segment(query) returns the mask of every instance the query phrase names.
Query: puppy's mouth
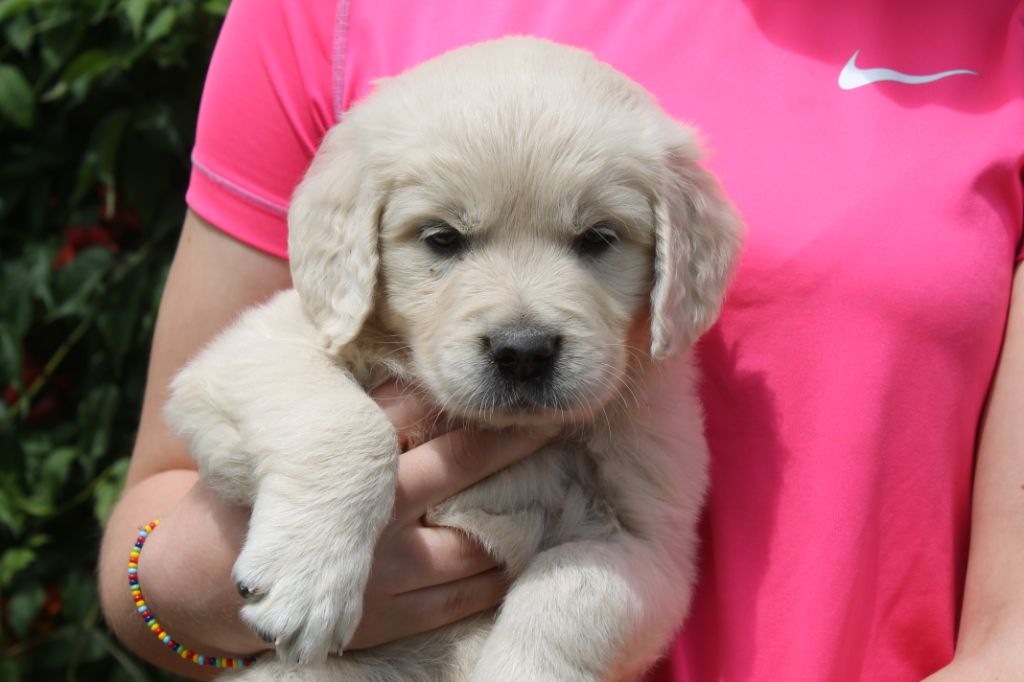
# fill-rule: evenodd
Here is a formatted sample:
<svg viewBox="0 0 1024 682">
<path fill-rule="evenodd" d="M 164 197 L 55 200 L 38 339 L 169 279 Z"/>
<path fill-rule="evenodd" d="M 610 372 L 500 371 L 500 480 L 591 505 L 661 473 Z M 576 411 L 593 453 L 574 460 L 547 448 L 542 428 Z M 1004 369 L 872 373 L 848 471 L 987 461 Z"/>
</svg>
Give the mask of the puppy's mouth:
<svg viewBox="0 0 1024 682">
<path fill-rule="evenodd" d="M 457 417 L 485 423 L 508 425 L 518 424 L 562 422 L 589 411 L 579 392 L 572 390 L 573 382 L 556 370 L 530 379 L 515 379 L 504 375 L 486 363 L 480 363 L 467 373 L 466 367 L 450 369 L 443 374 L 459 379 L 454 381 L 444 381 L 435 387 L 437 397 L 444 411 Z"/>
<path fill-rule="evenodd" d="M 500 385 L 492 388 L 484 398 L 485 403 L 489 403 L 489 411 L 497 411 L 512 415 L 529 416 L 533 415 L 565 413 L 571 409 L 568 403 L 547 386 L 520 386 Z"/>
<path fill-rule="evenodd" d="M 591 401 L 584 398 L 589 392 L 571 389 L 573 382 L 559 378 L 557 371 L 552 377 L 538 381 L 516 382 L 492 374 L 479 382 L 475 391 L 449 402 L 449 408 L 456 407 L 463 417 L 497 426 L 553 424 L 587 419 L 605 403 L 595 395 Z"/>
<path fill-rule="evenodd" d="M 453 353 L 440 363 L 441 370 L 434 385 L 443 410 L 458 417 L 496 426 L 555 424 L 588 420 L 610 400 L 619 383 L 617 373 L 608 370 L 617 364 L 614 360 L 594 351 L 592 347 L 571 336 L 533 326 L 518 326 L 498 329 L 485 336 L 477 337 L 468 362 L 465 353 Z"/>
<path fill-rule="evenodd" d="M 478 392 L 475 400 L 463 405 L 464 416 L 485 423 L 501 426 L 562 422 L 572 417 L 575 411 L 571 405 L 549 388 L 493 385 Z"/>
</svg>

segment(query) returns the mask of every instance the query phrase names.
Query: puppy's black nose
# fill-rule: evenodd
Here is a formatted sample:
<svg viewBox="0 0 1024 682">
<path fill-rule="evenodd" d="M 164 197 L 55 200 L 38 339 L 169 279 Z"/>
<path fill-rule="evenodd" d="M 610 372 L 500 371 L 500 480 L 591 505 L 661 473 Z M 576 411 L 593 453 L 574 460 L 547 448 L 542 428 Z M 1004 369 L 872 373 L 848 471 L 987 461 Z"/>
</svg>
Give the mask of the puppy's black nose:
<svg viewBox="0 0 1024 682">
<path fill-rule="evenodd" d="M 521 381 L 545 378 L 550 374 L 558 354 L 561 343 L 561 337 L 530 326 L 524 327 L 508 327 L 497 330 L 484 339 L 500 375 L 507 379 Z"/>
</svg>

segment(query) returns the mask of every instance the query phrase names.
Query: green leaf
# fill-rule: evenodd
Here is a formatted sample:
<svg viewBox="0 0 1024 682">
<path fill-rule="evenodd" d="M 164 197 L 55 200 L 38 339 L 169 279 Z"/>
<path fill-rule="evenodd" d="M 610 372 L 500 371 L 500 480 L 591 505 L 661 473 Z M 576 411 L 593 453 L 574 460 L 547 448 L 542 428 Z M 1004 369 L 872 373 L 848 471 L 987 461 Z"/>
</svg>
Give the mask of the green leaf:
<svg viewBox="0 0 1024 682">
<path fill-rule="evenodd" d="M 37 0 L 0 0 L 0 21 L 5 20 L 14 15 L 22 13 L 36 4 Z"/>
<path fill-rule="evenodd" d="M 34 583 L 14 593 L 9 599 L 7 612 L 12 631 L 19 637 L 23 638 L 27 635 L 32 624 L 35 620 L 45 599 L 45 591 L 41 585 Z"/>
<path fill-rule="evenodd" d="M 66 481 L 71 470 L 71 465 L 78 459 L 79 455 L 77 448 L 67 446 L 63 446 L 54 449 L 44 460 L 40 472 L 42 478 L 38 484 L 52 483 L 60 486 Z"/>
<path fill-rule="evenodd" d="M 101 23 L 110 14 L 110 7 L 114 0 L 89 0 L 89 4 L 92 5 L 92 16 L 89 18 L 91 23 L 96 24 Z"/>
<path fill-rule="evenodd" d="M 41 69 L 40 83 L 47 82 L 58 74 L 80 49 L 81 41 L 88 28 L 88 19 L 83 14 L 82 8 L 75 3 L 51 1 L 46 3 L 38 3 L 36 12 L 41 15 L 39 25 L 41 29 L 37 37 L 40 58 L 38 64 Z"/>
<path fill-rule="evenodd" d="M 80 252 L 71 263 L 56 273 L 56 292 L 59 303 L 49 313 L 49 319 L 53 320 L 69 316 L 83 317 L 89 313 L 94 303 L 93 298 L 113 264 L 114 258 L 110 251 L 102 247 L 90 247 Z"/>
<path fill-rule="evenodd" d="M 93 48 L 78 55 L 67 68 L 62 75 L 61 82 L 66 84 L 67 90 L 75 102 L 79 102 L 85 99 L 95 79 L 110 72 L 120 64 L 117 57 L 106 49 L 98 48 Z"/>
<path fill-rule="evenodd" d="M 65 578 L 61 586 L 61 598 L 62 610 L 68 619 L 77 624 L 83 624 L 89 617 L 93 615 L 92 610 L 97 600 L 96 585 L 94 576 L 84 573 L 80 570 L 72 570 Z"/>
<path fill-rule="evenodd" d="M 40 676 L 45 680 L 56 680 L 61 672 L 66 671 L 74 645 L 76 630 L 74 626 L 64 624 L 48 632 L 40 639 L 38 648 L 36 652 L 37 660 L 37 665 L 40 669 Z"/>
<path fill-rule="evenodd" d="M 23 55 L 27 55 L 33 43 L 35 32 L 33 25 L 27 13 L 20 13 L 8 22 L 5 31 L 10 45 Z M 4 20 L 0 17 L 0 21 Z"/>
<path fill-rule="evenodd" d="M 106 453 L 109 443 L 110 428 L 119 406 L 120 390 L 111 383 L 93 387 L 79 405 L 78 414 L 78 421 L 80 433 L 80 447 L 84 458 L 91 463 Z"/>
<path fill-rule="evenodd" d="M 22 129 L 29 129 L 33 125 L 35 109 L 34 95 L 31 87 L 23 74 L 17 67 L 7 64 L 0 64 L 0 115 L 9 122 Z"/>
<path fill-rule="evenodd" d="M 26 542 L 26 546 L 35 549 L 37 549 L 51 542 L 52 539 L 48 534 L 38 533 L 31 536 Z"/>
<path fill-rule="evenodd" d="M 21 347 L 20 340 L 4 321 L 0 321 L 0 388 L 5 388 L 10 385 L 17 385 L 21 383 L 20 371 L 21 363 Z"/>
<path fill-rule="evenodd" d="M 9 587 L 18 573 L 30 565 L 35 560 L 36 554 L 32 549 L 25 547 L 15 547 L 4 552 L 0 557 L 0 586 L 5 587 Z"/>
<path fill-rule="evenodd" d="M 104 209 L 108 215 L 113 213 L 117 203 L 116 189 L 117 185 L 117 169 L 123 136 L 130 113 L 125 109 L 117 109 L 105 115 L 97 124 L 91 133 L 87 149 L 82 157 L 75 186 L 71 194 L 71 202 L 79 202 L 90 193 L 94 191 L 97 183 L 104 185 L 107 189 L 106 205 Z"/>
<path fill-rule="evenodd" d="M 33 117 L 14 122 L 0 111 L 0 389 L 7 378 L 21 380 L 23 354 L 54 371 L 29 411 L 47 397 L 59 397 L 62 406 L 42 421 L 21 412 L 13 419 L 0 402 L 0 563 L 10 585 L 0 585 L 0 681 L 117 682 L 172 679 L 145 667 L 106 636 L 92 580 L 101 522 L 105 522 L 121 492 L 146 376 L 145 365 L 161 287 L 181 224 L 195 117 L 203 76 L 226 0 L 0 0 L 0 63 L 20 73 L 21 96 L 29 101 Z M 79 249 L 73 261 L 55 270 L 54 257 L 65 242 L 78 246 L 99 234 L 65 236 L 73 226 L 106 228 L 120 246 L 114 253 L 101 246 Z M 113 216 L 101 210 L 96 188 L 100 183 L 117 189 L 105 195 L 117 206 Z M 0 96 L 0 106 L 10 108 L 18 102 Z M 73 194 L 81 170 L 81 192 Z"/>
<path fill-rule="evenodd" d="M 94 492 L 94 514 L 100 525 L 105 525 L 123 489 L 124 479 L 127 472 L 129 461 L 128 456 L 118 460 L 106 471 L 103 479 L 97 486 Z"/>
<path fill-rule="evenodd" d="M 32 291 L 32 274 L 21 260 L 3 263 L 1 272 L 5 284 L 0 294 L 0 314 L 3 318 L 5 327 L 9 328 L 12 335 L 19 338 L 27 331 L 31 319 L 32 305 L 31 297 Z"/>
<path fill-rule="evenodd" d="M 121 377 L 125 362 L 131 360 L 131 350 L 138 340 L 143 323 L 148 294 L 152 287 L 153 273 L 146 269 L 146 262 L 144 260 L 137 266 L 120 270 L 123 276 L 112 289 L 107 298 L 108 304 L 97 314 L 96 325 L 102 336 L 117 377 Z"/>
<path fill-rule="evenodd" d="M 206 0 L 202 7 L 205 12 L 211 15 L 224 18 L 231 0 Z"/>
<path fill-rule="evenodd" d="M 120 667 L 115 669 L 112 682 L 147 682 L 149 679 L 141 668 L 128 656 L 123 652 L 113 640 L 100 631 L 95 631 L 94 636 L 100 640 L 112 658 L 116 660 Z M 159 679 L 166 679 L 163 673 Z"/>
<path fill-rule="evenodd" d="M 4 322 L 0 321 L 0 390 L 9 386 L 20 386 L 22 382 L 21 372 L 22 368 L 22 345 Z"/>
<path fill-rule="evenodd" d="M 59 100 L 67 96 L 70 89 L 67 81 L 61 80 L 56 83 L 49 89 L 42 93 L 39 98 L 42 103 L 47 103 Z"/>
<path fill-rule="evenodd" d="M 97 127 L 95 134 L 95 147 L 97 154 L 97 170 L 99 179 L 107 188 L 107 205 L 104 209 L 108 215 L 113 213 L 116 206 L 116 167 L 122 138 L 129 115 L 128 110 L 120 110 L 107 115 Z"/>
<path fill-rule="evenodd" d="M 15 501 L 20 511 L 32 517 L 45 518 L 52 516 L 55 512 L 53 505 L 46 501 L 35 498 L 28 498 L 19 495 Z"/>
<path fill-rule="evenodd" d="M 19 494 L 13 475 L 0 476 L 0 525 L 6 527 L 11 534 L 20 534 L 25 521 L 24 515 L 19 508 L 18 502 Z"/>
<path fill-rule="evenodd" d="M 72 471 L 72 466 L 79 458 L 79 453 L 76 447 L 58 447 L 43 457 L 36 470 L 31 476 L 31 485 L 32 497 L 38 504 L 53 508 L 59 500 L 60 494 Z"/>
<path fill-rule="evenodd" d="M 143 24 L 152 0 L 122 0 L 121 6 L 124 13 L 128 20 L 133 35 L 136 39 L 141 35 Z"/>
<path fill-rule="evenodd" d="M 54 304 L 53 295 L 51 289 L 52 263 L 55 253 L 53 249 L 47 244 L 30 244 L 23 255 L 22 261 L 28 269 L 26 285 L 30 288 L 32 295 L 48 309 L 52 308 Z"/>
<path fill-rule="evenodd" d="M 84 639 L 82 653 L 78 660 L 83 663 L 90 663 L 107 659 L 108 653 L 107 648 L 100 638 L 101 627 L 95 625 L 87 630 L 83 630 L 80 636 Z M 77 682 L 81 680 L 85 681 L 94 679 L 93 675 L 87 674 L 83 677 L 73 678 L 69 677 L 67 682 Z M 97 605 L 93 608 L 98 610 Z"/>
<path fill-rule="evenodd" d="M 146 43 L 153 43 L 168 35 L 174 27 L 178 17 L 178 9 L 174 7 L 164 7 L 155 16 L 147 28 L 144 39 Z"/>
</svg>

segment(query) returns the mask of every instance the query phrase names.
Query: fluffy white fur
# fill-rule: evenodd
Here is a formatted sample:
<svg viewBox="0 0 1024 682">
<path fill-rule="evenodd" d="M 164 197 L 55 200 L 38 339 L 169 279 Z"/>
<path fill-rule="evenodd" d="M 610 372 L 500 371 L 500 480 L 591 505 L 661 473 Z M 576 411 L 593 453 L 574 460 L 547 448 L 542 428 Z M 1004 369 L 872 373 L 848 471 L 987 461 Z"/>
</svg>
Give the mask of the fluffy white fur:
<svg viewBox="0 0 1024 682">
<path fill-rule="evenodd" d="M 706 488 L 706 448 L 687 349 L 716 317 L 739 244 L 740 224 L 711 176 L 701 169 L 695 134 L 667 117 L 642 88 L 585 52 L 530 38 L 509 38 L 453 51 L 385 82 L 329 133 L 294 198 L 289 218 L 294 289 L 247 313 L 176 376 L 166 414 L 173 427 L 187 438 L 204 480 L 225 497 L 254 505 L 249 532 L 233 575 L 254 594 L 242 611 L 247 623 L 276 642 L 278 655 L 241 674 L 249 680 L 514 682 L 633 679 L 656 660 L 686 615 L 695 571 L 696 523 Z M 504 562 L 514 582 L 500 611 L 372 650 L 325 658 L 345 646 L 357 625 L 375 541 L 392 511 L 399 447 L 395 433 L 366 391 L 392 376 L 418 386 L 454 419 L 486 427 L 555 428 L 560 434 L 549 447 L 449 500 L 428 514 L 428 522 L 464 529 Z M 544 391 L 500 387 L 486 347 L 489 333 L 515 325 L 543 328 L 560 337 L 556 369 Z M 443 229 L 458 229 L 467 247 L 452 257 L 430 247 L 428 236 Z M 580 237 L 595 228 L 611 234 L 614 244 L 593 257 L 581 252 Z"/>
</svg>

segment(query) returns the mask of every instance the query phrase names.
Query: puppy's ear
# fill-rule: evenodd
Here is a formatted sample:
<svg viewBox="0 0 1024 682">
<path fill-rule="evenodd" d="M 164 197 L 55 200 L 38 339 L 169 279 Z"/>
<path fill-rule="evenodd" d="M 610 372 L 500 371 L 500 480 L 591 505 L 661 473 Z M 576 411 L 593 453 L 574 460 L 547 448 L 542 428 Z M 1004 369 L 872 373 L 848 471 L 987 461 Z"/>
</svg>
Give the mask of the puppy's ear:
<svg viewBox="0 0 1024 682">
<path fill-rule="evenodd" d="M 307 174 L 296 190 L 288 213 L 289 235 L 289 256 L 293 282 L 307 313 L 321 333 L 325 349 L 332 354 L 357 336 L 374 305 L 378 265 L 378 225 L 383 201 L 381 191 L 367 174 L 360 142 L 350 124 L 342 123 L 328 132 Z"/>
<path fill-rule="evenodd" d="M 735 210 L 724 196 L 715 178 L 697 164 L 701 154 L 695 133 L 672 122 L 662 186 L 655 207 L 656 230 L 655 235 L 654 284 L 651 295 L 651 356 L 656 359 L 667 358 L 679 345 L 690 346 L 716 319 L 741 244 L 742 224 Z"/>
</svg>

